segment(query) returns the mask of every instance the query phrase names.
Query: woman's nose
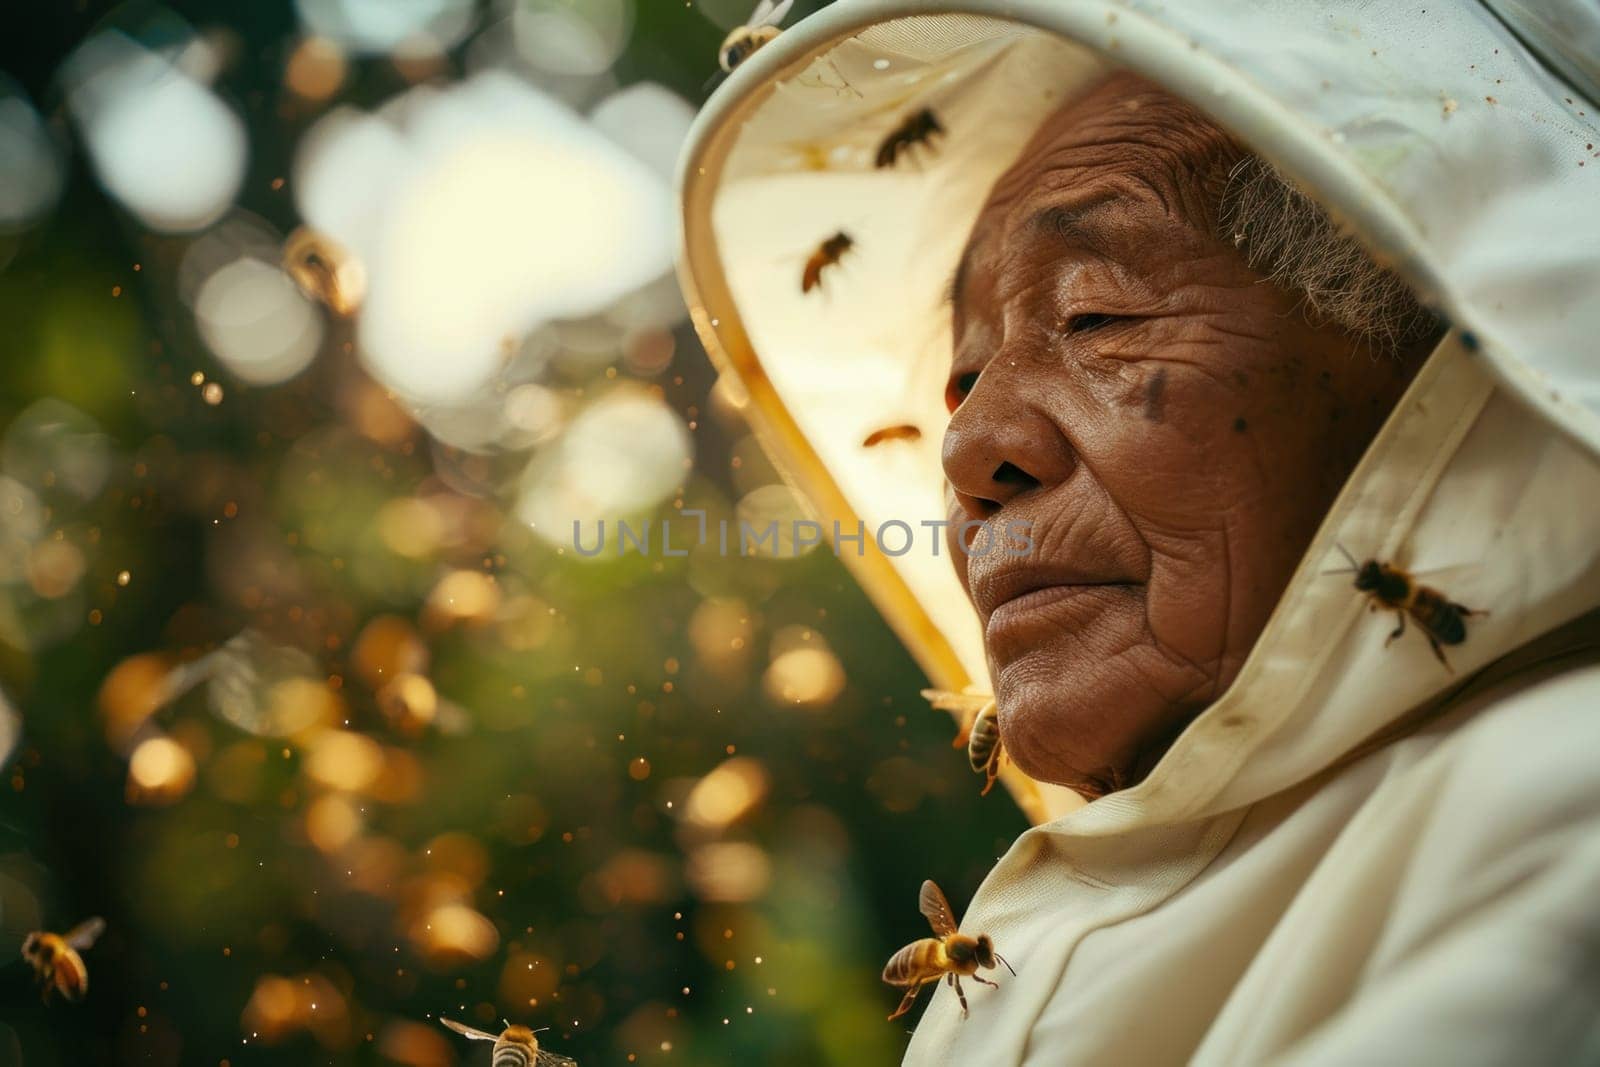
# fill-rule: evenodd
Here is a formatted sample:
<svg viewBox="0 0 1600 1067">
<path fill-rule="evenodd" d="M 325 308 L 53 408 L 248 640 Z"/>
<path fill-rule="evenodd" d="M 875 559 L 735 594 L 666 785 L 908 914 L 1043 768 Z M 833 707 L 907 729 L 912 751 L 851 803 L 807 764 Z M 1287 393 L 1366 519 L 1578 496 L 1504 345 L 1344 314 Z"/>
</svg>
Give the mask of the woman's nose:
<svg viewBox="0 0 1600 1067">
<path fill-rule="evenodd" d="M 955 410 L 945 432 L 942 455 L 944 470 L 962 509 L 973 520 L 986 520 L 1011 500 L 1034 489 L 1058 484 L 1070 475 L 1075 465 L 1075 452 L 1057 424 L 1037 408 L 1026 392 L 1026 384 L 985 370 Z"/>
</svg>

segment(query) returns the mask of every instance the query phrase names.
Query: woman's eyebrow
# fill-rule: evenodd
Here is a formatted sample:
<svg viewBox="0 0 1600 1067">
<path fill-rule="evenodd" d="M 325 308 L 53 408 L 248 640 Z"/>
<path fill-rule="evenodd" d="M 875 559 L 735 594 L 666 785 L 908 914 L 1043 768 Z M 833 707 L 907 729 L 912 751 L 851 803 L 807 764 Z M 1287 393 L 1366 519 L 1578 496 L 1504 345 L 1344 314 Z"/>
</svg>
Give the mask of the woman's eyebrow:
<svg viewBox="0 0 1600 1067">
<path fill-rule="evenodd" d="M 968 240 L 956 267 L 943 292 L 944 303 L 957 308 L 962 298 L 966 280 L 969 275 L 974 254 L 982 239 L 976 227 L 968 238 Z"/>
<path fill-rule="evenodd" d="M 943 290 L 942 302 L 954 308 L 961 299 L 964 282 L 971 255 L 971 245 L 969 245 Z"/>
<path fill-rule="evenodd" d="M 1034 212 L 1016 231 L 1027 236 L 1067 242 L 1075 247 L 1084 248 L 1098 255 L 1111 256 L 1114 242 L 1107 211 L 1122 198 L 1115 192 L 1098 192 L 1071 202 L 1048 205 Z M 959 306 L 976 248 L 981 243 L 976 230 L 967 245 L 943 295 L 945 304 Z"/>
<path fill-rule="evenodd" d="M 1064 239 L 1074 245 L 1101 255 L 1110 255 L 1113 242 L 1107 212 L 1120 198 L 1115 194 L 1100 193 L 1092 197 L 1072 203 L 1050 205 L 1035 212 L 1025 223 L 1023 232 L 1048 239 Z"/>
</svg>

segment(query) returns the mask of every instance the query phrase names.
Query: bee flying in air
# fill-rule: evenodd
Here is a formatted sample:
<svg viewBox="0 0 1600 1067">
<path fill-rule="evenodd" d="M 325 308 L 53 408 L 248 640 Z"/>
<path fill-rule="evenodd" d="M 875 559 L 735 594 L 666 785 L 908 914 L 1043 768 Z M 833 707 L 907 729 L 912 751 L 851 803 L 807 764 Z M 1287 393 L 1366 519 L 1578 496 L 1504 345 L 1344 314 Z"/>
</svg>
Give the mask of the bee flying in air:
<svg viewBox="0 0 1600 1067">
<path fill-rule="evenodd" d="M 1370 610 L 1387 609 L 1395 612 L 1398 624 L 1385 641 L 1385 647 L 1404 634 L 1408 615 L 1422 631 L 1438 661 L 1450 670 L 1442 646 L 1463 644 L 1467 636 L 1465 618 L 1489 614 L 1486 610 L 1474 610 L 1452 601 L 1442 592 L 1420 583 L 1408 572 L 1390 564 L 1371 559 L 1359 564 L 1342 545 L 1336 546 L 1349 562 L 1355 575 L 1354 586 L 1370 598 Z"/>
<path fill-rule="evenodd" d="M 82 922 L 63 936 L 39 930 L 27 935 L 21 949 L 22 956 L 32 966 L 43 989 L 44 1000 L 48 1001 L 52 988 L 68 1001 L 80 1001 L 88 989 L 88 974 L 80 953 L 88 950 L 103 932 L 106 924 L 103 919 L 96 917 Z"/>
<path fill-rule="evenodd" d="M 996 781 L 1004 752 L 998 722 L 997 703 L 991 699 L 977 714 L 968 733 L 967 748 L 969 762 L 974 772 L 985 776 L 985 784 L 980 794 L 985 797 Z"/>
<path fill-rule="evenodd" d="M 575 1060 L 540 1048 L 534 1030 L 524 1026 L 507 1023 L 505 1030 L 496 1035 L 441 1017 L 440 1022 L 449 1029 L 472 1040 L 494 1042 L 490 1067 L 578 1067 Z"/>
<path fill-rule="evenodd" d="M 908 989 L 898 1007 L 888 1018 L 892 1021 L 909 1010 L 923 986 L 944 979 L 955 989 L 965 1018 L 968 1008 L 959 978 L 968 977 L 982 984 L 998 988 L 998 984 L 977 975 L 979 967 L 992 969 L 1000 962 L 1015 974 L 1010 965 L 994 951 L 993 943 L 986 934 L 973 937 L 959 933 L 945 896 L 933 880 L 925 880 L 919 893 L 919 910 L 928 920 L 936 936 L 915 941 L 896 952 L 885 966 L 882 977 L 887 984 Z"/>
<path fill-rule="evenodd" d="M 854 246 L 853 238 L 841 231 L 822 242 L 806 262 L 802 275 L 801 288 L 803 294 L 821 286 L 823 270 L 839 263 L 844 254 Z"/>
<path fill-rule="evenodd" d="M 953 743 L 954 748 L 966 747 L 970 764 L 974 772 L 985 776 L 987 782 L 979 795 L 987 795 L 998 777 L 1003 754 L 998 722 L 996 701 L 992 695 L 970 692 L 957 692 L 929 689 L 920 694 L 935 708 L 961 713 L 966 717 Z"/>
<path fill-rule="evenodd" d="M 718 59 L 722 71 L 730 73 L 741 63 L 780 34 L 779 26 L 793 4 L 793 0 L 760 0 L 747 22 L 734 30 L 725 38 L 719 50 Z"/>
<path fill-rule="evenodd" d="M 357 310 L 364 299 L 366 287 L 365 270 L 360 260 L 333 239 L 308 227 L 301 226 L 285 240 L 282 256 L 284 270 L 307 297 L 320 301 L 338 315 L 349 316 Z"/>
<path fill-rule="evenodd" d="M 893 167 L 901 156 L 908 154 L 913 147 L 919 144 L 927 145 L 931 150 L 934 146 L 933 137 L 945 135 L 945 131 L 932 110 L 924 108 L 911 115 L 884 138 L 877 151 L 875 165 L 880 169 Z"/>
<path fill-rule="evenodd" d="M 922 437 L 920 429 L 914 425 L 908 424 L 899 424 L 881 428 L 870 433 L 863 441 L 863 447 L 870 448 L 888 441 L 896 440 L 915 441 Z"/>
</svg>

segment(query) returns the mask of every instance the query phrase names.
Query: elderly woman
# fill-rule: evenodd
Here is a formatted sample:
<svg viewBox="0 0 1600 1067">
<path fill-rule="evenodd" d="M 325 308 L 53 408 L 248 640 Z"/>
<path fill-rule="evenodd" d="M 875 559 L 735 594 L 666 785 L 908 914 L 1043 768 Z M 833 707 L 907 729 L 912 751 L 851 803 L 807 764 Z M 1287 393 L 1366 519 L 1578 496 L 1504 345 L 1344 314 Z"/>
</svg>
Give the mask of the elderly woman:
<svg viewBox="0 0 1600 1067">
<path fill-rule="evenodd" d="M 1593 361 L 1600 328 L 1600 137 L 1594 119 L 1600 67 L 1573 42 L 1600 39 L 1600 21 L 1574 6 L 1558 27 L 1515 7 L 1207 3 L 960 3 L 998 16 L 926 13 L 946 5 L 843 0 L 765 47 L 736 71 L 701 120 L 685 164 L 686 280 L 700 332 L 772 448 L 833 524 L 836 545 L 941 686 L 994 696 L 1011 792 L 1037 822 L 994 867 L 960 920 L 963 931 L 988 934 L 1017 970 L 992 988 L 938 988 L 906 1055 L 912 1063 L 1569 1063 L 1600 1058 L 1600 908 L 1600 465 L 1600 378 Z"/>
</svg>

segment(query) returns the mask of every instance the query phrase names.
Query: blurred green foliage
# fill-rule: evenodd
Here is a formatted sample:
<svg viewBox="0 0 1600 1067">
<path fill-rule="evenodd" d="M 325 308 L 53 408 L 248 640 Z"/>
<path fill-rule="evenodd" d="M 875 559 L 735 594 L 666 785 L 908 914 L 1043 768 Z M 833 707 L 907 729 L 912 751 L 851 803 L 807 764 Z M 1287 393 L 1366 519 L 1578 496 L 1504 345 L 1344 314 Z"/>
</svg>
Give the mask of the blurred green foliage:
<svg viewBox="0 0 1600 1067">
<path fill-rule="evenodd" d="M 383 439 L 354 424 L 349 396 L 365 382 L 335 328 L 310 371 L 282 386 L 252 388 L 230 381 L 200 343 L 175 294 L 180 240 L 148 233 L 105 197 L 78 156 L 61 202 L 45 222 L 0 244 L 0 434 L 42 397 L 62 400 L 98 424 L 109 444 L 109 478 L 88 501 L 40 483 L 46 537 L 76 545 L 85 568 L 70 594 L 12 597 L 10 639 L 0 641 L 0 685 L 22 716 L 23 735 L 0 783 L 0 1064 L 280 1064 L 488 1062 L 488 1047 L 457 1041 L 431 1021 L 442 1012 L 494 1031 L 502 1017 L 546 1027 L 549 1046 L 585 1062 L 802 1065 L 892 1063 L 905 1045 L 905 1023 L 883 1021 L 899 997 L 877 979 L 887 955 L 927 930 L 914 905 L 921 879 L 937 877 L 959 907 L 1023 821 L 1001 793 L 981 801 L 945 718 L 916 695 L 924 680 L 838 561 L 824 550 L 797 560 L 573 559 L 534 537 L 492 493 L 476 498 L 451 486 L 502 479 L 517 456 L 469 457 L 434 448 L 414 425 Z M 194 785 L 168 805 L 130 800 L 128 754 L 109 739 L 107 678 L 131 657 L 154 653 L 191 664 L 246 629 L 308 653 L 333 693 L 345 729 L 373 742 L 400 783 L 342 792 L 316 779 L 317 735 L 257 736 L 216 715 L 206 685 L 186 691 L 153 716 L 197 758 Z M 297 29 L 288 3 L 189 2 L 172 7 L 202 31 L 228 30 L 239 45 L 216 85 L 247 120 L 252 157 L 239 205 L 286 231 L 298 224 L 279 179 L 314 112 L 286 114 L 278 88 Z M 734 420 L 708 417 L 714 375 L 687 329 L 678 329 L 672 365 L 653 382 L 694 427 L 696 463 L 685 500 L 727 515 L 738 495 L 731 462 L 746 433 Z M 642 0 L 617 81 L 654 80 L 697 102 L 723 32 L 690 5 Z M 383 614 L 408 620 L 424 643 L 442 716 L 423 730 L 395 720 L 352 659 L 360 633 Z M 82 4 L 8 14 L 0 63 L 63 130 L 55 69 L 107 8 Z M 110 932 L 85 956 L 93 982 L 84 1004 L 43 1004 L 14 948 L 34 920 L 59 930 L 92 913 L 106 916 Z M 766 796 L 731 826 L 694 831 L 681 811 L 691 786 L 734 755 L 757 762 Z M 408 556 L 383 535 L 386 504 L 421 494 L 453 499 L 484 534 Z M 832 650 L 845 685 L 818 706 L 788 705 L 763 684 L 778 639 Z M 416 925 L 442 884 L 494 925 L 497 944 L 485 954 L 432 953 Z M 760 890 L 741 900 L 709 900 L 690 870 L 708 844 L 745 848 L 723 856 L 766 864 Z M 430 618 L 429 596 L 455 572 L 490 576 L 500 609 L 492 620 Z M 740 654 L 710 659 L 692 624 L 711 592 L 747 618 Z M 283 996 L 272 975 L 323 993 L 322 1015 L 253 1034 L 250 1011 Z M 371 107 L 408 84 L 391 62 L 354 63 L 338 100 Z M 224 384 L 225 399 L 211 405 L 190 380 L 195 371 Z M 341 841 L 319 847 L 307 826 L 323 817 Z M 469 476 L 440 480 L 452 462 Z"/>
</svg>

